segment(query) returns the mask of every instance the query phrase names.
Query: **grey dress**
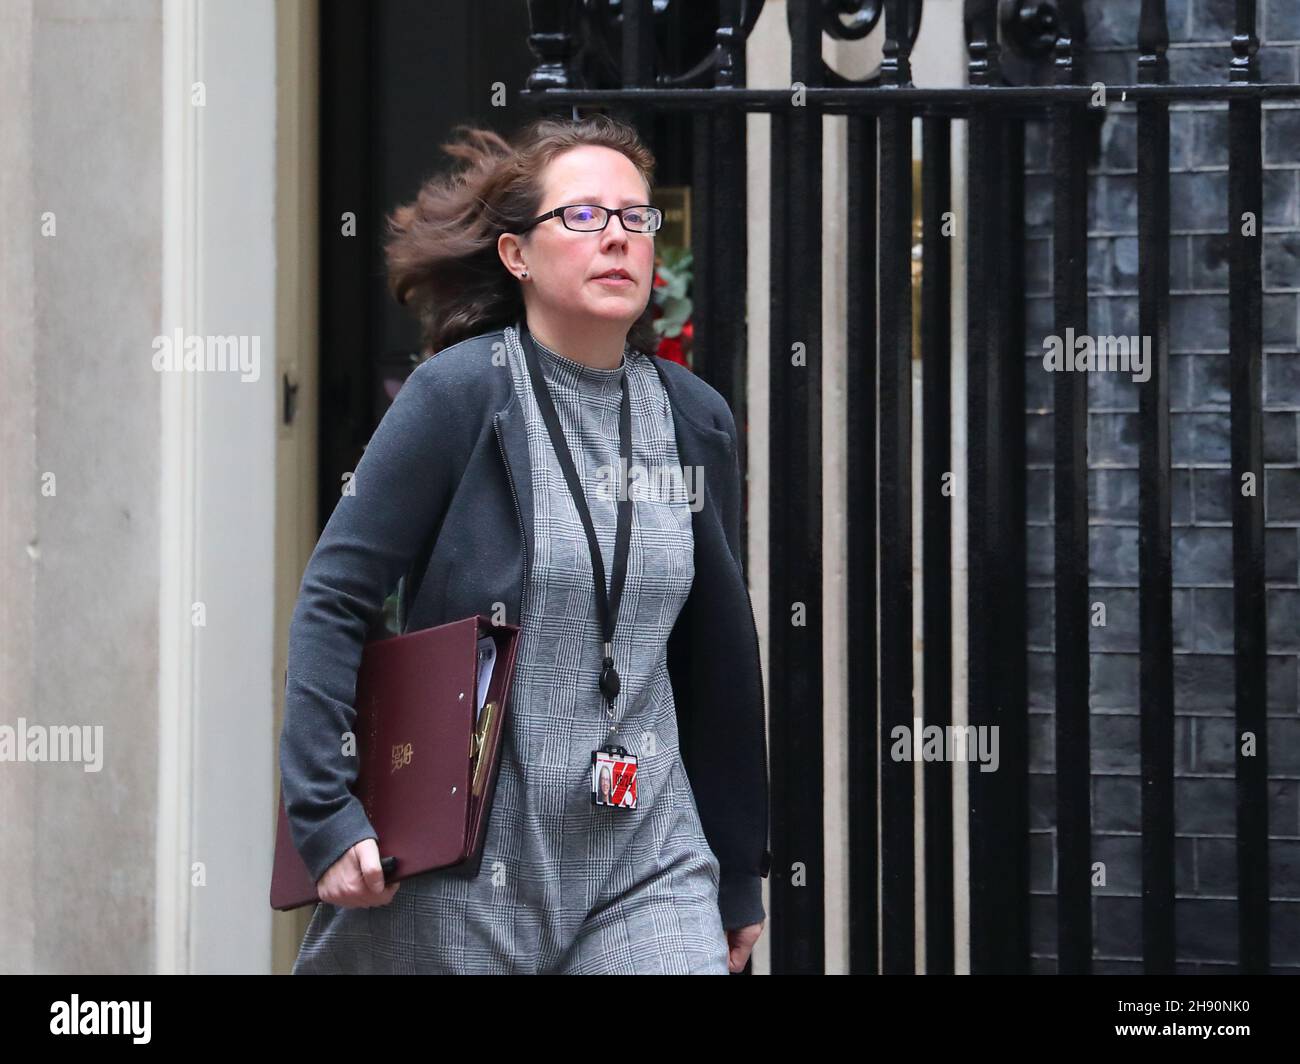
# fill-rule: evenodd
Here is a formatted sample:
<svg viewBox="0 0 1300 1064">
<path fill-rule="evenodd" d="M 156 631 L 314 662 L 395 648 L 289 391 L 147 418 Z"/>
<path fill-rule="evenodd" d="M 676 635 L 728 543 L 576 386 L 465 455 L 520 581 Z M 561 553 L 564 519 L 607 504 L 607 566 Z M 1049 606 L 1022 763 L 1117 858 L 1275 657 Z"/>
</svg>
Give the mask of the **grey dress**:
<svg viewBox="0 0 1300 1064">
<path fill-rule="evenodd" d="M 674 699 L 667 667 L 667 640 L 694 581 L 694 552 L 688 480 L 664 474 L 680 471 L 671 409 L 650 356 L 625 349 L 633 427 L 632 468 L 643 467 L 651 475 L 633 483 L 634 513 L 626 577 L 612 650 L 622 686 L 615 704 L 616 742 L 638 756 L 638 807 L 633 810 L 593 806 L 590 795 L 590 752 L 610 740 L 604 700 L 595 684 L 603 656 L 588 543 L 533 393 L 517 331 L 506 328 L 508 359 L 527 424 L 534 504 L 534 533 L 523 612 L 524 620 L 497 789 L 478 877 L 438 871 L 404 880 L 388 905 L 364 909 L 317 905 L 293 972 L 727 974 L 727 944 L 718 907 L 718 862 L 703 833 L 692 788 L 680 756 Z M 621 369 L 596 369 L 568 359 L 538 343 L 539 358 L 582 483 L 608 575 L 614 551 L 616 500 L 603 475 L 617 469 Z"/>
</svg>

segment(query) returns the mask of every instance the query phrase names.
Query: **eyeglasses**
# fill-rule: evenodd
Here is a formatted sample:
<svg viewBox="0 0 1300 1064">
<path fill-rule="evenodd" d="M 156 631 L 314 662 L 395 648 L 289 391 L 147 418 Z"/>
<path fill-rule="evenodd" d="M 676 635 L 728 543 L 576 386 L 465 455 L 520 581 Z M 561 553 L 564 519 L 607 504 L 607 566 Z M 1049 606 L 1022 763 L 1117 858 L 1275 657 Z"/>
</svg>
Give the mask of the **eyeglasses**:
<svg viewBox="0 0 1300 1064">
<path fill-rule="evenodd" d="M 662 211 L 650 205 L 637 205 L 620 208 L 608 208 L 593 204 L 580 204 L 559 207 L 536 218 L 520 231 L 525 231 L 552 217 L 559 217 L 566 228 L 579 232 L 594 232 L 603 230 L 607 226 L 611 215 L 618 215 L 626 232 L 652 233 L 660 229 L 662 224 Z"/>
</svg>

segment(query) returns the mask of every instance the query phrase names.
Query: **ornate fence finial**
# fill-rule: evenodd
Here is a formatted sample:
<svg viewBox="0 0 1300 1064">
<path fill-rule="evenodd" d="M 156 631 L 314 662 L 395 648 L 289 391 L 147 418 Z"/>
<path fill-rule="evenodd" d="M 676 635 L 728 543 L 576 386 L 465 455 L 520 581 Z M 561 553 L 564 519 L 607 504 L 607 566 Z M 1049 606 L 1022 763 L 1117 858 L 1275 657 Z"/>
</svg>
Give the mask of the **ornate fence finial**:
<svg viewBox="0 0 1300 1064">
<path fill-rule="evenodd" d="M 1140 13 L 1138 36 L 1139 57 L 1138 62 L 1138 82 L 1143 83 L 1166 83 L 1170 77 L 1166 52 L 1169 42 L 1166 8 L 1166 0 L 1143 0 Z"/>
<path fill-rule="evenodd" d="M 964 17 L 968 43 L 968 78 L 971 85 L 995 85 L 1001 80 L 1000 47 L 998 37 L 997 0 L 965 0 Z"/>
<path fill-rule="evenodd" d="M 883 47 L 882 83 L 909 87 L 912 83 L 912 74 L 910 64 L 910 53 L 913 34 L 910 24 L 911 4 L 904 0 L 887 0 L 885 15 L 885 39 Z"/>
<path fill-rule="evenodd" d="M 577 49 L 576 29 L 578 16 L 579 0 L 528 0 L 530 31 L 528 37 L 528 46 L 539 62 L 527 79 L 527 91 L 580 88 L 573 74 L 572 62 Z"/>
<path fill-rule="evenodd" d="M 1233 57 L 1230 64 L 1230 80 L 1234 82 L 1257 82 L 1259 78 L 1259 68 L 1257 55 L 1259 44 L 1257 33 L 1257 7 L 1256 0 L 1237 0 L 1235 32 L 1231 42 Z"/>
</svg>

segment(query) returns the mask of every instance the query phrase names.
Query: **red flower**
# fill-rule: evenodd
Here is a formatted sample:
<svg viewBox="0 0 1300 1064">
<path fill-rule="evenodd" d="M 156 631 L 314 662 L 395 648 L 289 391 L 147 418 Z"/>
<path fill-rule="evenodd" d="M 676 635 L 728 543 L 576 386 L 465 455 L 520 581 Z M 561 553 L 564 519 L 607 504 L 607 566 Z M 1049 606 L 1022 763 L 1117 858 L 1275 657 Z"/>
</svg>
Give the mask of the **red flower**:
<svg viewBox="0 0 1300 1064">
<path fill-rule="evenodd" d="M 665 337 L 661 338 L 657 352 L 658 356 L 685 366 L 687 365 L 683 351 L 681 337 Z"/>
<path fill-rule="evenodd" d="M 690 369 L 690 365 L 687 359 L 693 340 L 693 323 L 689 320 L 684 323 L 677 337 L 661 337 L 656 353 L 658 356 L 678 363 Z M 654 276 L 654 287 L 661 287 L 667 284 L 656 268 Z M 663 315 L 663 308 L 656 302 L 653 307 L 653 320 L 659 320 Z"/>
</svg>

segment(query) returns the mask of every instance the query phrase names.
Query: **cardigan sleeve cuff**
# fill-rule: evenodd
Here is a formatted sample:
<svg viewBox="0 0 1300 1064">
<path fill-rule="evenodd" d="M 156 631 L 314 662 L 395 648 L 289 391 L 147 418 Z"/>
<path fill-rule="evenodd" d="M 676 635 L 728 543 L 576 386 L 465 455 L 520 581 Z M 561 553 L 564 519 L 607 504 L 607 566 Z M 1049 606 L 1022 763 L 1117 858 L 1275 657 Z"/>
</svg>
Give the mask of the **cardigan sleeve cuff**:
<svg viewBox="0 0 1300 1064">
<path fill-rule="evenodd" d="M 719 908 L 725 930 L 731 930 L 763 922 L 767 916 L 762 903 L 762 877 L 751 873 L 736 873 L 728 875 L 725 871 L 720 877 L 719 896 Z"/>
<path fill-rule="evenodd" d="M 368 818 L 361 801 L 354 795 L 347 803 L 328 818 L 305 839 L 298 849 L 314 881 L 318 881 L 331 866 L 356 843 L 367 838 L 379 839 Z"/>
</svg>

